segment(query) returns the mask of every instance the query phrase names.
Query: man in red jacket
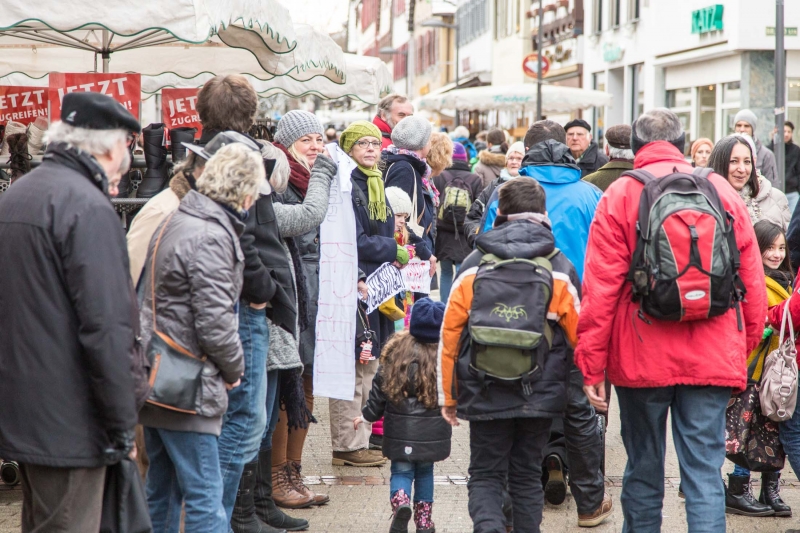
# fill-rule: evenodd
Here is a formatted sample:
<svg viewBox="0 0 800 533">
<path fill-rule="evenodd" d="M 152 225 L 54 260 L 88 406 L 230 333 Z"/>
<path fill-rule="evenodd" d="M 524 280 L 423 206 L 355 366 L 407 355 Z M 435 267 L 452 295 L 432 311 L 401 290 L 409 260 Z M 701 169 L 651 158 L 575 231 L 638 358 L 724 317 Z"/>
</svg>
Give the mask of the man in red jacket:
<svg viewBox="0 0 800 533">
<path fill-rule="evenodd" d="M 744 329 L 738 329 L 736 309 L 710 319 L 681 322 L 661 321 L 638 312 L 640 304 L 632 302 L 632 284 L 626 281 L 637 239 L 636 228 L 642 184 L 632 178 L 621 178 L 612 184 L 600 200 L 590 232 L 585 263 L 583 294 L 575 359 L 584 376 L 586 394 L 597 409 L 606 409 L 605 374 L 616 387 L 620 407 L 621 431 L 628 458 L 621 497 L 624 519 L 623 532 L 649 533 L 661 530 L 667 412 L 671 412 L 673 437 L 680 464 L 689 531 L 725 532 L 725 497 L 720 472 L 725 456 L 725 410 L 732 391 L 746 388 L 746 355 L 759 344 L 767 310 L 763 268 L 757 243 L 745 205 L 724 178 L 714 173 L 707 178 L 713 183 L 726 210 L 733 215 L 736 241 L 741 256 L 740 276 L 746 290 L 746 301 L 740 303 Z M 683 158 L 684 136 L 678 117 L 666 109 L 655 109 L 641 116 L 634 124 L 631 142 L 635 155 L 634 169 L 644 169 L 659 178 L 677 171 L 691 173 L 693 169 Z"/>
<path fill-rule="evenodd" d="M 374 125 L 378 127 L 381 132 L 382 150 L 385 150 L 388 146 L 392 144 L 391 135 L 392 131 L 399 121 L 414 114 L 414 109 L 410 100 L 405 96 L 398 94 L 390 94 L 382 99 L 379 103 L 378 108 L 378 113 L 372 121 Z"/>
</svg>

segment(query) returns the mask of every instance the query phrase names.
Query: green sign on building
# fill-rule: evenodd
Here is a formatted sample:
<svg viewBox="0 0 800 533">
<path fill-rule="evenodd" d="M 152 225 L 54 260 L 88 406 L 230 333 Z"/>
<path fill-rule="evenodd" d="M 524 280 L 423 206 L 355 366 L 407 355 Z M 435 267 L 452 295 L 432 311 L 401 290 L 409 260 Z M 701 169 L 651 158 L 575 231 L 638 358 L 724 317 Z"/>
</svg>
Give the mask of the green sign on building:
<svg viewBox="0 0 800 533">
<path fill-rule="evenodd" d="M 697 10 L 692 12 L 692 33 L 702 34 L 714 31 L 719 31 L 723 30 L 723 15 L 724 5 L 718 4 Z"/>
</svg>

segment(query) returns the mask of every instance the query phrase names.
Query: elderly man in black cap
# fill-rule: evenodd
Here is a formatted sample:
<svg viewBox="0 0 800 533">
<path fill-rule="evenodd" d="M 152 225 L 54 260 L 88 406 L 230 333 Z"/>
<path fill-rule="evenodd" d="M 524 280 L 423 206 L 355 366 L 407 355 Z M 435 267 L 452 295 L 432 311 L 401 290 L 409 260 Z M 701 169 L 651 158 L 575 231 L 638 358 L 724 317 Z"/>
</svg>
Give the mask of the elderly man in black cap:
<svg viewBox="0 0 800 533">
<path fill-rule="evenodd" d="M 141 126 L 134 117 L 112 98 L 96 93 L 76 92 L 63 96 L 62 121 L 52 124 L 46 135 L 47 149 L 41 165 L 15 183 L 0 198 L 0 305 L 0 378 L 3 394 L 0 404 L 0 457 L 20 463 L 23 492 L 22 531 L 89 532 L 99 530 L 106 468 L 132 452 L 137 415 L 133 359 L 135 336 L 131 318 L 137 316 L 122 225 L 110 201 L 131 161 L 130 149 Z"/>
<path fill-rule="evenodd" d="M 609 128 L 605 133 L 606 144 L 604 149 L 609 161 L 595 172 L 584 177 L 583 180 L 588 182 L 596 186 L 604 192 L 624 172 L 633 169 L 634 155 L 630 145 L 631 131 L 631 127 L 627 125 L 617 125 Z"/>
<path fill-rule="evenodd" d="M 591 127 L 587 122 L 581 119 L 576 119 L 567 123 L 564 128 L 566 132 L 567 145 L 578 166 L 581 170 L 582 178 L 594 172 L 607 163 L 608 163 L 608 158 L 600 152 L 597 144 L 592 140 Z"/>
</svg>

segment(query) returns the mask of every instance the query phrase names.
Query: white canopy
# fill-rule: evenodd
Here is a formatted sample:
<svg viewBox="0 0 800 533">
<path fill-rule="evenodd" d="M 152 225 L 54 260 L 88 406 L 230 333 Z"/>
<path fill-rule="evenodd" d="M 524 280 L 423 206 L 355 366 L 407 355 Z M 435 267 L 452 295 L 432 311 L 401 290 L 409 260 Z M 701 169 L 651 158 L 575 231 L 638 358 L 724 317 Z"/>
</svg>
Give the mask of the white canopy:
<svg viewBox="0 0 800 533">
<path fill-rule="evenodd" d="M 512 85 L 488 86 L 454 90 L 438 94 L 424 96 L 418 99 L 415 107 L 420 110 L 437 111 L 444 109 L 454 109 L 484 111 L 497 110 L 515 110 L 528 111 L 536 109 L 537 93 L 537 83 Z M 581 109 L 611 105 L 612 95 L 601 91 L 548 85 L 542 85 L 542 113 L 567 113 Z"/>
<path fill-rule="evenodd" d="M 264 80 L 279 75 L 289 75 L 304 81 L 321 75 L 343 84 L 344 60 L 342 51 L 329 36 L 304 25 L 293 26 L 289 12 L 275 0 L 183 0 L 179 2 L 132 2 L 125 0 L 38 0 L 4 5 L 0 13 L 0 76 L 20 71 L 33 77 L 40 77 L 52 72 L 79 72 L 98 71 L 98 55 L 104 72 L 139 72 L 148 76 L 171 72 L 183 77 L 194 77 L 203 71 L 218 74 L 248 71 Z M 243 48 L 252 52 L 246 57 L 235 48 Z"/>
</svg>

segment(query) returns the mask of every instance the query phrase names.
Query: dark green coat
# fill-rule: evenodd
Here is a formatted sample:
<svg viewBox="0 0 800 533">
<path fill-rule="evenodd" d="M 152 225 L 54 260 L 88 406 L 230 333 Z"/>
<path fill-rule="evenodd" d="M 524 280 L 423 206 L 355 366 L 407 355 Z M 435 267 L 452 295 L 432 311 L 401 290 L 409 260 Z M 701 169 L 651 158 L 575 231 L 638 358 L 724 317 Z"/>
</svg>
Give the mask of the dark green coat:
<svg viewBox="0 0 800 533">
<path fill-rule="evenodd" d="M 615 159 L 607 163 L 596 171 L 583 178 L 583 180 L 588 182 L 594 185 L 604 192 L 624 172 L 633 169 L 633 163 L 626 160 Z"/>
</svg>

